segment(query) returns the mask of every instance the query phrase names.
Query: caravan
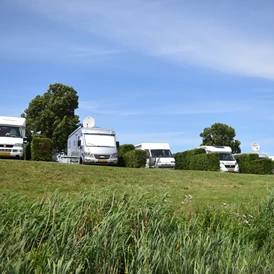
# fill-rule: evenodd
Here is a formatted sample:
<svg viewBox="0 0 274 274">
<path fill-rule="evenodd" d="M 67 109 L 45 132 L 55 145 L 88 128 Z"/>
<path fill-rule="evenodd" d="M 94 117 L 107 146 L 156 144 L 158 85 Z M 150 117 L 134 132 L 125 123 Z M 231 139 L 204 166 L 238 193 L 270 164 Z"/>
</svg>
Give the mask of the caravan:
<svg viewBox="0 0 274 274">
<path fill-rule="evenodd" d="M 220 162 L 220 170 L 224 172 L 239 172 L 239 167 L 237 162 L 234 157 L 233 157 L 231 148 L 228 146 L 201 146 L 199 147 L 205 149 L 206 153 L 217 153 L 219 154 Z"/>
<path fill-rule="evenodd" d="M 23 159 L 24 153 L 24 142 L 25 138 L 26 120 L 25 118 L 9 117 L 4 116 L 0 116 L 0 157 L 9 158 Z"/>
<path fill-rule="evenodd" d="M 118 161 L 118 151 L 116 139 L 116 135 L 114 131 L 109 129 L 103 129 L 96 127 L 94 127 L 95 123 L 94 119 L 91 117 L 86 117 L 83 122 L 83 126 L 81 126 L 69 135 L 67 143 L 67 158 L 69 158 L 70 162 L 76 162 L 82 164 L 98 164 L 113 165 L 117 165 Z"/>
<path fill-rule="evenodd" d="M 144 150 L 148 153 L 147 154 L 146 168 L 161 168 L 174 169 L 175 167 L 175 160 L 170 150 L 170 145 L 167 143 L 143 143 L 135 145 L 135 149 Z"/>
</svg>

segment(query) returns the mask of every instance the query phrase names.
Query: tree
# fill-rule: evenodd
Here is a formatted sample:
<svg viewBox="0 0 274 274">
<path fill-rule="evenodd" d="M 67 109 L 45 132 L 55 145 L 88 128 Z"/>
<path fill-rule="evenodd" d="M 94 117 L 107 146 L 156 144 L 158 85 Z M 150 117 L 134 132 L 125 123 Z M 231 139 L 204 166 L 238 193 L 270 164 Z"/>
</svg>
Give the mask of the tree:
<svg viewBox="0 0 274 274">
<path fill-rule="evenodd" d="M 232 151 L 232 153 L 240 153 L 241 151 L 240 146 L 241 142 L 238 140 L 234 140 L 235 135 L 236 137 L 235 129 L 225 124 L 220 123 L 216 123 L 209 127 L 205 128 L 204 130 L 200 135 L 203 139 L 202 144 L 200 145 L 217 146 L 227 146 L 231 147 Z"/>
<path fill-rule="evenodd" d="M 50 85 L 46 93 L 42 96 L 37 96 L 30 102 L 28 107 L 21 116 L 26 117 L 27 129 L 26 128 L 27 134 L 35 133 L 39 132 L 46 137 L 51 139 L 53 147 L 58 150 L 62 150 L 66 148 L 66 144 L 69 134 L 79 126 L 79 116 L 75 115 L 75 111 L 78 107 L 78 99 L 77 92 L 71 87 L 58 83 Z"/>
</svg>

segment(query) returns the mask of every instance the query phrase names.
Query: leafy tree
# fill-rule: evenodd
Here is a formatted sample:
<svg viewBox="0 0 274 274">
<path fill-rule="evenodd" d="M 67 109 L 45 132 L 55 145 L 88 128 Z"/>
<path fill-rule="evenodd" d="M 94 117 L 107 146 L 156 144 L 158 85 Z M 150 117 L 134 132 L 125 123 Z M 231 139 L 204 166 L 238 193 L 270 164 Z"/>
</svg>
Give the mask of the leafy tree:
<svg viewBox="0 0 274 274">
<path fill-rule="evenodd" d="M 71 87 L 58 83 L 50 85 L 48 90 L 45 92 L 43 96 L 37 96 L 30 102 L 28 107 L 21 116 L 26 118 L 27 128 L 27 134 L 36 133 L 38 132 L 51 139 L 53 147 L 58 150 L 62 150 L 66 148 L 67 139 L 70 133 L 79 126 L 79 117 L 74 113 L 78 106 L 78 96 L 76 91 Z"/>
<path fill-rule="evenodd" d="M 209 127 L 205 128 L 204 130 L 200 135 L 203 139 L 202 144 L 200 145 L 217 146 L 227 146 L 231 147 L 232 151 L 232 153 L 240 153 L 241 151 L 240 146 L 241 142 L 238 140 L 234 140 L 235 135 L 236 137 L 235 129 L 225 124 L 220 123 L 216 123 Z"/>
</svg>

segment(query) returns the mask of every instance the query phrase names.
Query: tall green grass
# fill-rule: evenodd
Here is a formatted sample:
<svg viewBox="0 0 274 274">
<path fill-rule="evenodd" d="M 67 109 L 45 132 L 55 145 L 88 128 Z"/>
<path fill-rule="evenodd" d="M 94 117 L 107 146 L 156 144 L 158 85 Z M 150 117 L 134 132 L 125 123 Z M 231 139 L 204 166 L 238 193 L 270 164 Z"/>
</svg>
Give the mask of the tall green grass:
<svg viewBox="0 0 274 274">
<path fill-rule="evenodd" d="M 0 200 L 0 273 L 99 273 L 204 273 L 274 273 L 273 254 L 274 192 L 270 193 L 257 210 L 254 216 L 246 209 L 242 208 L 237 210 L 224 205 L 216 208 L 206 208 L 187 217 L 183 212 L 175 214 L 165 197 L 152 197 L 146 193 L 139 193 L 135 195 L 120 195 L 103 190 L 83 195 L 77 199 L 55 193 L 40 201 L 31 202 L 25 198 L 20 198 L 16 196 L 2 196 Z"/>
</svg>

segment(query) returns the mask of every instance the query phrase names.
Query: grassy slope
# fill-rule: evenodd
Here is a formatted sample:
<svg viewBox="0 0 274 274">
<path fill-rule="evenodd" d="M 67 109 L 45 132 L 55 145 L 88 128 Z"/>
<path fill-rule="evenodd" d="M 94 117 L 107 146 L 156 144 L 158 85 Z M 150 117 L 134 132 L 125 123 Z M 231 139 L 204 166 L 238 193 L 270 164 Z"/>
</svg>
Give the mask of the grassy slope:
<svg viewBox="0 0 274 274">
<path fill-rule="evenodd" d="M 9 160 L 0 160 L 0 195 L 12 195 L 17 194 L 21 196 L 25 196 L 29 199 L 39 199 L 56 191 L 66 194 L 71 194 L 71 197 L 99 190 L 104 191 L 101 193 L 107 193 L 115 191 L 118 193 L 126 193 L 131 195 L 137 192 L 144 192 L 148 195 L 157 196 L 161 197 L 166 194 L 166 200 L 170 202 L 178 209 L 192 210 L 197 207 L 208 205 L 219 206 L 223 202 L 229 205 L 237 207 L 244 205 L 247 207 L 257 207 L 258 202 L 268 194 L 269 190 L 274 187 L 274 176 L 270 175 L 254 175 L 213 172 L 174 170 L 136 169 L 113 167 L 59 164 L 54 162 L 40 162 Z M 193 195 L 193 200 L 186 199 L 184 195 Z"/>
</svg>

